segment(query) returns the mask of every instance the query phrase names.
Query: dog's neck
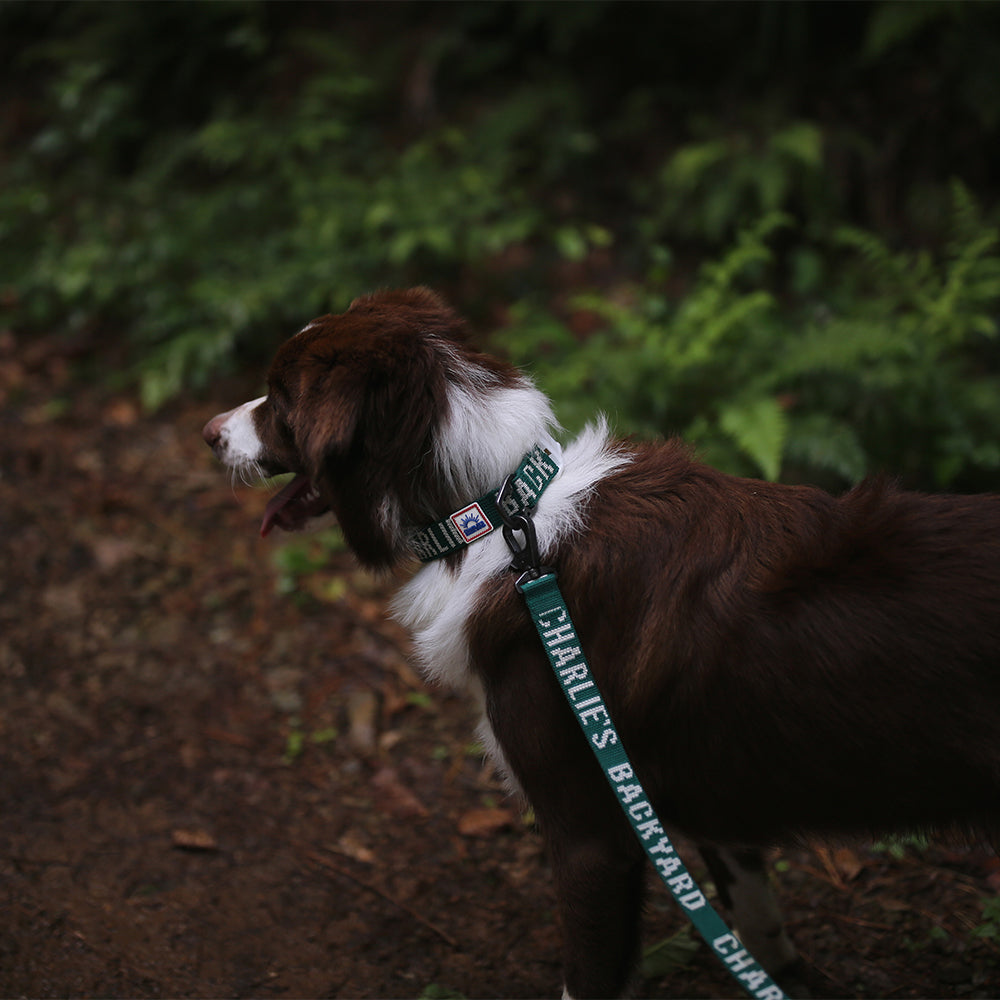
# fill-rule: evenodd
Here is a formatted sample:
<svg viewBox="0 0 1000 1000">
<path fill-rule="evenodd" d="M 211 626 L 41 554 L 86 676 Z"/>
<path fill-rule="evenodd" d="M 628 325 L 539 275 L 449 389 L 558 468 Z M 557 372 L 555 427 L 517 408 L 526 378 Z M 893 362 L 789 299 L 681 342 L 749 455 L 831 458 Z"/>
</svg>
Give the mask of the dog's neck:
<svg viewBox="0 0 1000 1000">
<path fill-rule="evenodd" d="M 443 505 L 417 522 L 403 516 L 404 505 L 390 494 L 384 497 L 379 508 L 379 520 L 400 556 L 409 553 L 409 538 L 431 521 L 446 517 L 491 490 L 496 490 L 535 446 L 540 445 L 558 458 L 559 446 L 551 434 L 559 428 L 549 401 L 525 376 L 519 375 L 512 385 L 479 387 L 470 381 L 449 385 L 447 411 L 436 430 L 424 474 L 434 477 L 443 497 Z"/>
<path fill-rule="evenodd" d="M 559 473 L 562 453 L 561 445 L 546 434 L 544 439 L 523 457 L 516 470 L 506 477 L 503 483 L 463 505 L 446 517 L 437 520 L 412 533 L 409 540 L 410 549 L 424 562 L 430 562 L 457 552 L 502 527 L 512 526 L 512 517 L 529 514 L 536 506 L 542 494 Z"/>
<path fill-rule="evenodd" d="M 436 471 L 451 492 L 455 502 L 468 501 L 495 487 L 516 468 L 522 457 L 537 444 L 552 440 L 552 431 L 559 428 L 549 401 L 525 376 L 519 376 L 518 382 L 508 387 L 490 387 L 482 390 L 471 386 L 451 385 L 448 394 L 448 411 L 435 436 L 433 458 Z"/>
</svg>

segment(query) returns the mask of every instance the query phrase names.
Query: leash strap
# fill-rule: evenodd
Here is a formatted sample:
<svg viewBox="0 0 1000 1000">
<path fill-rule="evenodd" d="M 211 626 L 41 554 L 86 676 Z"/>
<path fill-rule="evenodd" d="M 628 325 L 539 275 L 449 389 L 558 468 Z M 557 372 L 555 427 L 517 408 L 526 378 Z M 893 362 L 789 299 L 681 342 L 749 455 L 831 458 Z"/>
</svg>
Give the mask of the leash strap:
<svg viewBox="0 0 1000 1000">
<path fill-rule="evenodd" d="M 410 547 L 422 562 L 432 561 L 459 550 L 507 523 L 511 517 L 527 513 L 534 508 L 543 492 L 559 471 L 558 463 L 547 450 L 539 444 L 523 458 L 517 470 L 509 479 L 510 488 L 503 490 L 503 498 L 494 490 L 441 520 L 414 532 L 409 539 Z"/>
<path fill-rule="evenodd" d="M 523 575 L 516 586 L 524 597 L 550 663 L 582 729 L 606 777 L 649 859 L 685 914 L 743 989 L 758 1000 L 784 1000 L 783 992 L 743 946 L 701 892 L 677 854 L 634 771 L 591 672 L 554 572 L 544 569 L 533 580 L 531 571 Z"/>
<path fill-rule="evenodd" d="M 677 854 L 634 771 L 584 655 L 554 571 L 542 566 L 531 514 L 544 490 L 559 472 L 557 445 L 547 448 L 537 444 L 498 491 L 489 493 L 438 522 L 415 531 L 409 538 L 411 549 L 425 563 L 456 551 L 500 528 L 514 556 L 512 569 L 523 572 L 515 585 L 524 597 L 550 663 L 599 764 L 651 862 L 683 911 L 743 989 L 756 1000 L 784 1000 L 783 992 L 743 946 L 707 900 Z"/>
</svg>

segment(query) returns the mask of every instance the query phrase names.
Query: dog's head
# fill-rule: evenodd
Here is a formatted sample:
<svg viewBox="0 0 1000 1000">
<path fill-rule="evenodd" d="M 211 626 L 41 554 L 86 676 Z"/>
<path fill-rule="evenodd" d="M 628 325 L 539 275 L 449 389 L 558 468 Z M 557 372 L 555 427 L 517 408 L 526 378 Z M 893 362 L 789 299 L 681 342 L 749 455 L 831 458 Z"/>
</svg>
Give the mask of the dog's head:
<svg viewBox="0 0 1000 1000">
<path fill-rule="evenodd" d="M 447 514 L 470 490 L 473 497 L 492 486 L 491 477 L 502 472 L 552 419 L 547 404 L 528 381 L 508 364 L 475 352 L 465 342 L 464 323 L 437 295 L 425 289 L 373 294 L 356 300 L 344 314 L 318 317 L 280 347 L 267 374 L 268 394 L 211 419 L 202 433 L 221 461 L 241 475 L 255 477 L 294 473 L 294 478 L 268 504 L 261 530 L 265 535 L 276 525 L 288 531 L 331 509 L 336 514 L 348 543 L 363 561 L 374 566 L 389 566 L 406 552 L 406 530 Z M 527 407 L 520 422 L 510 408 L 510 392 L 526 394 Z"/>
</svg>

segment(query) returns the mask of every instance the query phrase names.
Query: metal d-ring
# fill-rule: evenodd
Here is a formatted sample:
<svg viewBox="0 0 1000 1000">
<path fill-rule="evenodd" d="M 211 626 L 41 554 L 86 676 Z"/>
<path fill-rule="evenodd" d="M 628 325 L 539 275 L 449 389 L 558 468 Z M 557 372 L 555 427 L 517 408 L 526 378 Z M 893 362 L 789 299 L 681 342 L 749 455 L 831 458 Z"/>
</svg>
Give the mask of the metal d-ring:
<svg viewBox="0 0 1000 1000">
<path fill-rule="evenodd" d="M 517 570 L 530 570 L 534 572 L 540 570 L 540 558 L 534 524 L 530 517 L 524 514 L 517 514 L 510 518 L 511 524 L 503 524 L 503 536 L 513 555 L 513 568 Z M 523 544 L 519 544 L 514 532 L 520 532 L 524 537 Z"/>
<path fill-rule="evenodd" d="M 512 493 L 514 476 L 507 477 L 497 495 L 497 505 L 503 525 L 502 531 L 505 541 L 513 556 L 512 569 L 519 571 L 529 570 L 535 577 L 540 573 L 541 565 L 536 533 L 530 510 L 511 514 L 503 506 Z M 516 533 L 523 535 L 523 543 L 518 540 Z"/>
</svg>

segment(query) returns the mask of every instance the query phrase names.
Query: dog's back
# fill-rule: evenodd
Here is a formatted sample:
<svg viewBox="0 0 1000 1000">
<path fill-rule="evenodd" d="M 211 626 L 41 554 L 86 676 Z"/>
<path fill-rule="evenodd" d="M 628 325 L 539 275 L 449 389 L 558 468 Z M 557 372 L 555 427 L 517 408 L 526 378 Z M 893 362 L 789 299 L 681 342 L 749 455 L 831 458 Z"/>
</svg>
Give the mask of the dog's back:
<svg viewBox="0 0 1000 1000">
<path fill-rule="evenodd" d="M 633 757 L 668 818 L 697 835 L 724 842 L 768 842 L 815 831 L 878 832 L 909 827 L 994 826 L 998 814 L 1000 767 L 1000 498 L 926 496 L 898 491 L 885 481 L 867 482 L 838 500 L 813 488 L 780 486 L 725 476 L 692 460 L 681 445 L 639 449 L 633 461 L 601 483 L 587 511 L 587 535 L 566 546 L 555 562 L 589 659 Z M 496 661 L 491 614 L 509 631 L 518 602 L 499 582 L 475 626 L 474 660 Z M 546 671 L 524 627 L 518 633 L 535 670 Z"/>
<path fill-rule="evenodd" d="M 921 497 L 876 479 L 837 499 L 817 490 L 728 477 L 695 461 L 681 444 L 625 446 L 595 426 L 565 448 L 562 468 L 534 512 L 543 560 L 555 568 L 588 659 L 636 770 L 662 818 L 703 839 L 733 846 L 767 843 L 811 832 L 835 834 L 952 827 L 995 831 L 1000 772 L 1000 497 Z M 282 348 L 270 372 L 270 395 L 209 421 L 204 436 L 222 459 L 235 468 L 295 472 L 295 480 L 269 505 L 263 528 L 296 526 L 328 508 L 337 514 L 349 545 L 367 563 L 384 568 L 405 561 L 414 532 L 494 491 L 555 422 L 547 401 L 524 376 L 463 344 L 459 319 L 428 291 L 417 290 L 359 299 L 346 314 L 315 320 Z M 488 722 L 482 735 L 534 805 L 550 849 L 563 926 L 566 984 L 577 995 L 612 995 L 624 989 L 638 949 L 644 857 L 551 672 L 510 573 L 504 541 L 495 532 L 423 569 L 399 594 L 395 610 L 415 632 L 415 649 L 431 677 L 481 689 Z M 794 957 L 754 855 L 729 852 L 744 877 L 743 933 L 755 937 L 772 972 Z M 741 906 L 715 868 L 719 892 Z"/>
</svg>

